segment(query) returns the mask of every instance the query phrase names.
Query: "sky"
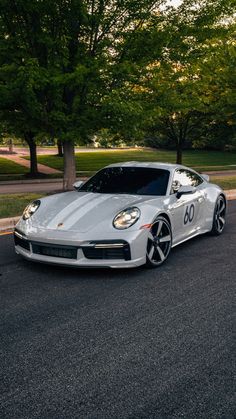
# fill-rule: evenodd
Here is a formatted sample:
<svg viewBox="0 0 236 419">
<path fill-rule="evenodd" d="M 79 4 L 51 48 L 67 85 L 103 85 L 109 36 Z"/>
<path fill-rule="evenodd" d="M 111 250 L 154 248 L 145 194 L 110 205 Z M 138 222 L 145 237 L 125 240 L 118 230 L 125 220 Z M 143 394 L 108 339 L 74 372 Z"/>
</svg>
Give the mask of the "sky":
<svg viewBox="0 0 236 419">
<path fill-rule="evenodd" d="M 181 4 L 182 2 L 182 0 L 169 0 L 169 3 L 174 6 L 177 6 Z"/>
<path fill-rule="evenodd" d="M 161 9 L 165 10 L 166 6 L 168 5 L 168 6 L 170 5 L 176 7 L 177 7 L 181 4 L 183 0 L 167 0 L 167 2 L 162 5 L 161 8 Z"/>
</svg>

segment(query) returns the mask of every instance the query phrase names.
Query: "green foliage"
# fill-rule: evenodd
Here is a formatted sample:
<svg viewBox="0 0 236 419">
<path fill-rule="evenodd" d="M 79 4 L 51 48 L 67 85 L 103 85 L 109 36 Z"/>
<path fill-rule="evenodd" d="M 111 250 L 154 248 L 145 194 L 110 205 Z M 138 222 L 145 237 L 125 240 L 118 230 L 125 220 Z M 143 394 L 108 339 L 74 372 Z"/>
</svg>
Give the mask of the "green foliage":
<svg viewBox="0 0 236 419">
<path fill-rule="evenodd" d="M 167 7 L 167 1 L 142 0 L 138 2 L 131 0 L 86 1 L 80 0 L 2 0 L 0 6 L 0 117 L 3 131 L 21 136 L 28 130 L 35 142 L 43 137 L 74 141 L 80 144 L 89 143 L 94 134 L 104 129 L 129 141 L 135 142 L 155 133 L 161 144 L 167 142 L 177 147 L 199 142 L 199 137 L 203 138 L 202 144 L 207 144 L 206 128 L 209 122 L 217 121 L 215 114 L 221 115 L 220 123 L 235 124 L 235 48 L 232 42 L 235 38 L 233 27 L 235 1 L 229 0 L 200 1 L 184 0 L 178 8 Z M 204 130 L 199 131 L 200 123 Z"/>
<path fill-rule="evenodd" d="M 178 149 L 178 161 L 181 162 L 181 155 L 182 149 L 193 146 L 215 148 L 223 148 L 227 144 L 233 144 L 235 140 L 235 134 L 233 129 L 228 129 L 227 125 L 233 125 L 233 112 L 235 100 L 235 65 L 234 61 L 235 51 L 233 47 L 235 40 L 234 26 L 236 6 L 235 2 L 219 0 L 213 2 L 199 1 L 197 5 L 195 1 L 185 0 L 178 9 L 170 8 L 159 14 L 156 21 L 151 21 L 147 32 L 147 27 L 139 31 L 134 43 L 133 54 L 133 60 L 136 64 L 135 76 L 123 85 L 123 90 L 118 97 L 114 114 L 119 113 L 119 102 L 125 102 L 124 117 L 119 116 L 120 120 L 128 120 L 130 115 L 131 127 L 148 139 L 147 144 Z M 146 52 L 143 61 L 139 60 L 140 51 Z"/>
<path fill-rule="evenodd" d="M 102 98 L 116 81 L 127 79 L 132 72 L 132 63 L 123 57 L 133 36 L 139 25 L 149 19 L 153 4 L 152 0 L 143 0 L 137 4 L 130 0 L 101 2 L 97 0 L 86 1 L 76 0 L 72 1 L 62 0 L 43 1 L 31 0 L 2 1 L 0 12 L 1 33 L 0 56 L 0 86 L 2 118 L 7 121 L 7 129 L 22 132 L 27 128 L 37 134 L 48 132 L 53 136 L 63 140 L 84 141 L 98 129 L 103 128 Z"/>
</svg>

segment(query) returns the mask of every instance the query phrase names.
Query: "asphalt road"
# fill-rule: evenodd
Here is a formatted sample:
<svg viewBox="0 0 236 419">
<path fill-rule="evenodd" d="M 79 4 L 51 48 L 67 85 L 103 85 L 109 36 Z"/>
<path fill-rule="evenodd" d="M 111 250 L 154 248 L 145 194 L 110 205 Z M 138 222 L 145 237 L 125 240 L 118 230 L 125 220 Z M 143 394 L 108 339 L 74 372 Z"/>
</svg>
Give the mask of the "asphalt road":
<svg viewBox="0 0 236 419">
<path fill-rule="evenodd" d="M 1 355 L 0 374 L 0 418 L 44 419 L 79 418 L 103 419 L 110 418 L 133 418 L 236 419 L 235 362 L 236 345 L 232 335 L 235 329 L 236 225 L 236 201 L 230 201 L 227 228 L 221 237 L 202 236 L 174 249 L 167 263 L 157 270 L 73 270 L 29 263 L 14 254 L 12 236 L 0 236 L 0 312 L 1 330 L 0 351 Z"/>
<path fill-rule="evenodd" d="M 45 182 L 29 183 L 19 183 L 11 184 L 7 183 L 5 184 L 0 184 L 0 194 L 27 193 L 49 193 L 58 192 L 62 191 L 63 187 L 63 182 L 62 180 L 60 181 Z"/>
</svg>

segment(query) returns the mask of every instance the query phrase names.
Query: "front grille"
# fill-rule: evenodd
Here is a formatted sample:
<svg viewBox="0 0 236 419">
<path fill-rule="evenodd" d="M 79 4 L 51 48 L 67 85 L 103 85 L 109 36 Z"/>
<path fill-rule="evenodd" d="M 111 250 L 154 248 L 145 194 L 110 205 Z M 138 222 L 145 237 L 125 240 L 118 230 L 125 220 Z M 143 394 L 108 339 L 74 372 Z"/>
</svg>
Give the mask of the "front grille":
<svg viewBox="0 0 236 419">
<path fill-rule="evenodd" d="M 128 243 L 124 242 L 119 243 L 119 246 L 114 246 L 114 243 L 110 242 L 111 243 L 107 242 L 100 243 L 102 242 L 96 242 L 98 243 L 93 243 L 92 242 L 93 246 L 85 247 L 81 248 L 83 249 L 84 256 L 89 259 L 116 259 L 129 260 L 131 259 L 130 250 Z M 109 246 L 110 243 L 110 248 Z M 98 247 L 95 246 L 97 245 Z"/>
<path fill-rule="evenodd" d="M 34 254 L 42 255 L 51 257 L 55 257 L 69 259 L 77 259 L 77 252 L 80 247 L 83 251 L 84 255 L 87 259 L 108 260 L 131 260 L 130 246 L 127 242 L 123 241 L 102 241 L 90 242 L 88 246 L 76 247 L 77 246 L 55 245 L 46 243 L 36 242 L 31 242 L 32 250 Z M 15 245 L 23 248 L 30 251 L 30 242 L 24 238 L 19 236 L 16 232 L 14 235 Z"/>
<path fill-rule="evenodd" d="M 17 235 L 14 233 L 14 241 L 16 246 L 19 246 L 25 249 L 26 250 L 30 251 L 30 244 L 26 239 L 22 238 L 21 238 Z"/>
<path fill-rule="evenodd" d="M 77 259 L 77 247 L 60 245 L 55 246 L 48 244 L 41 243 L 37 243 L 33 242 L 32 247 L 33 253 L 46 256 L 63 258 L 70 259 Z"/>
</svg>

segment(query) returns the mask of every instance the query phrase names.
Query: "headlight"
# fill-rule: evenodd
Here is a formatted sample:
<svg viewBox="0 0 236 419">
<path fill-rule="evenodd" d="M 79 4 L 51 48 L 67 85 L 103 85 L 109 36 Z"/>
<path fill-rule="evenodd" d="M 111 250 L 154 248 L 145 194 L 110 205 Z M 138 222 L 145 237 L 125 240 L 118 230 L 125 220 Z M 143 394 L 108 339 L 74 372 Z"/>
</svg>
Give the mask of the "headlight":
<svg viewBox="0 0 236 419">
<path fill-rule="evenodd" d="M 24 220 L 26 220 L 30 218 L 37 210 L 39 207 L 41 203 L 41 201 L 39 200 L 35 200 L 37 201 L 34 201 L 28 205 L 25 209 L 23 213 L 23 216 L 22 216 Z"/>
<path fill-rule="evenodd" d="M 133 225 L 140 217 L 141 212 L 140 211 L 137 207 L 131 207 L 133 208 L 128 208 L 122 211 L 116 215 L 113 221 L 113 226 L 117 229 L 126 229 Z"/>
</svg>

